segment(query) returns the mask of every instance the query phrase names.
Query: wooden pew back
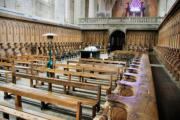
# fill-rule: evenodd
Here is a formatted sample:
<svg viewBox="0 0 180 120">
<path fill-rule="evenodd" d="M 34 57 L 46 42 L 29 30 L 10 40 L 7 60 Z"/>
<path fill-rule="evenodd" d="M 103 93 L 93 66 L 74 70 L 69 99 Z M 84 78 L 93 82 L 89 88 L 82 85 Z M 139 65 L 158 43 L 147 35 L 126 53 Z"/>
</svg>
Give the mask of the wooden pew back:
<svg viewBox="0 0 180 120">
<path fill-rule="evenodd" d="M 81 119 L 82 111 L 81 102 L 78 102 L 76 103 L 70 100 L 65 99 L 65 100 L 60 96 L 56 94 L 47 92 L 45 91 L 32 88 L 21 86 L 13 84 L 2 84 L 4 85 L 0 85 L 0 90 L 6 92 L 10 93 L 15 95 L 15 105 L 17 109 L 22 109 L 21 97 L 25 97 L 41 101 L 46 102 L 57 105 L 63 106 L 68 108 L 75 109 L 77 111 L 76 116 L 76 120 L 80 120 Z"/>
<path fill-rule="evenodd" d="M 2 68 L 3 66 L 8 68 L 6 69 L 0 69 L 1 74 L 2 73 L 5 73 L 6 80 L 5 80 L 7 83 L 10 82 L 8 78 L 8 75 L 11 74 L 12 74 L 12 79 L 13 79 L 15 72 L 14 64 L 12 61 L 11 63 L 5 62 L 0 62 L 0 65 Z M 10 70 L 6 70 L 10 68 L 11 68 Z"/>
<path fill-rule="evenodd" d="M 17 119 L 21 118 L 21 119 L 36 120 L 34 119 L 39 120 L 64 120 L 60 118 L 59 118 L 49 115 L 37 112 L 30 110 L 25 109 L 23 108 L 22 110 L 14 108 L 14 107 L 4 102 L 0 102 L 0 112 L 4 113 L 3 114 L 3 116 L 5 119 L 9 119 L 9 115 L 12 115 L 17 117 Z"/>
<path fill-rule="evenodd" d="M 122 61 L 118 61 L 106 60 L 94 59 L 90 59 L 80 58 L 79 61 L 81 62 L 85 61 L 83 62 L 95 62 L 99 63 L 112 64 L 117 64 L 126 66 L 126 62 Z"/>
<path fill-rule="evenodd" d="M 93 99 L 84 98 L 83 96 L 84 99 L 83 99 L 80 97 L 79 96 L 80 100 L 78 101 L 82 102 L 82 104 L 86 105 L 90 105 L 92 108 L 92 117 L 94 117 L 95 116 L 96 106 L 98 111 L 100 110 L 101 93 L 101 86 L 99 85 L 90 84 L 86 83 L 77 82 L 61 80 L 59 79 L 49 78 L 45 78 L 32 75 L 22 74 L 18 73 L 17 72 L 16 77 L 20 77 L 25 78 L 31 80 L 37 80 L 43 82 L 48 82 L 46 83 L 51 84 L 51 88 L 52 86 L 52 84 L 60 85 L 64 86 L 64 94 L 69 93 L 70 91 L 70 87 L 75 88 L 83 89 L 85 90 L 96 91 L 97 93 L 97 97 L 95 98 L 93 98 L 94 101 L 91 100 Z M 49 85 L 48 87 L 48 90 L 52 92 L 52 88 L 49 89 Z M 72 96 L 72 101 L 77 99 L 77 96 L 76 99 L 73 97 Z M 65 88 L 68 87 L 68 89 Z M 71 97 L 70 95 L 69 97 Z"/>
<path fill-rule="evenodd" d="M 68 75 L 68 80 L 71 81 L 71 76 L 75 76 L 79 77 L 79 82 L 85 82 L 84 79 L 85 78 L 91 78 L 102 79 L 109 80 L 109 84 L 107 89 L 107 93 L 108 95 L 111 91 L 112 87 L 112 81 L 117 79 L 117 78 L 112 76 L 111 74 L 111 76 L 107 75 L 97 74 L 82 72 L 68 71 L 53 69 L 49 69 L 42 67 L 36 69 L 37 71 L 46 72 L 52 73 L 57 74 L 55 73 Z M 55 75 L 54 76 L 55 78 Z M 103 86 L 102 87 L 103 89 Z"/>
</svg>

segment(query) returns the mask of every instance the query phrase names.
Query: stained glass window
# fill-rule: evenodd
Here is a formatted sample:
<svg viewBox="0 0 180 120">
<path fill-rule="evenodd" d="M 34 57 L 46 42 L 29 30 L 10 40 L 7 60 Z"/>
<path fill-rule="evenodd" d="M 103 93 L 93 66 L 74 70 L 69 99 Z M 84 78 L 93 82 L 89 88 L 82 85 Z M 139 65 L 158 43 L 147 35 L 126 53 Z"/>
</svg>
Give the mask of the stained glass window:
<svg viewBox="0 0 180 120">
<path fill-rule="evenodd" d="M 130 5 L 130 11 L 133 12 L 140 12 L 141 10 L 141 2 L 138 0 L 132 0 L 131 4 Z"/>
</svg>

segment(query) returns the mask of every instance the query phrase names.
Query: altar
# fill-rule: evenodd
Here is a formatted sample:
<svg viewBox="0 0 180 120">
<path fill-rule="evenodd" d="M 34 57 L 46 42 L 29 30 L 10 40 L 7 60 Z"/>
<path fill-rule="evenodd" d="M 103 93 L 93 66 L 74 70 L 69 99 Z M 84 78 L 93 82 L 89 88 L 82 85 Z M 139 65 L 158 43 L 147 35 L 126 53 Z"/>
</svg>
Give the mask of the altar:
<svg viewBox="0 0 180 120">
<path fill-rule="evenodd" d="M 85 49 L 80 51 L 81 58 L 97 58 L 95 59 L 100 58 L 100 51 L 97 47 L 93 46 L 90 46 L 86 48 Z"/>
<path fill-rule="evenodd" d="M 80 50 L 81 58 L 100 58 L 100 50 L 94 51 L 88 51 L 82 50 L 81 52 Z"/>
</svg>

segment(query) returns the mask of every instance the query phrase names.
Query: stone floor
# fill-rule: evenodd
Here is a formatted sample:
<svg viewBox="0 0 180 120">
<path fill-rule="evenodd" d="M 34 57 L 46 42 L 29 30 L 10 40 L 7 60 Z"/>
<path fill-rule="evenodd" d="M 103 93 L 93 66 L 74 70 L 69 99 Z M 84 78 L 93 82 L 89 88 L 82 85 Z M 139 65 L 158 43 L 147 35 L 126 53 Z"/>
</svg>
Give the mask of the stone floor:
<svg viewBox="0 0 180 120">
<path fill-rule="evenodd" d="M 23 108 L 28 109 L 30 109 L 34 111 L 40 112 L 51 115 L 55 116 L 69 120 L 75 120 L 76 118 L 76 112 L 72 110 L 61 107 L 58 107 L 53 105 L 49 105 L 48 108 L 49 109 L 41 110 L 40 105 L 40 101 L 38 101 L 22 97 L 23 104 Z M 83 107 L 83 119 L 86 120 L 90 120 L 91 118 L 91 108 L 86 107 Z M 85 96 L 85 95 L 89 97 L 93 97 L 97 96 L 93 93 L 88 91 L 81 91 L 77 89 L 77 91 L 72 94 L 74 95 L 78 95 Z M 14 101 L 13 96 L 11 97 L 13 98 L 4 100 L 3 96 L 3 92 L 0 92 L 0 101 L 4 101 L 8 103 L 9 104 L 14 105 Z M 25 79 L 21 79 L 17 81 L 17 84 L 26 86 L 30 86 L 30 84 L 29 80 Z M 61 87 L 54 85 L 53 86 L 53 92 L 63 92 L 62 87 Z M 105 100 L 105 91 L 103 91 L 102 94 L 103 95 L 102 98 L 101 107 L 104 104 Z M 43 86 L 37 88 L 39 89 L 47 90 L 47 84 L 46 84 Z M 102 58 L 106 58 L 108 57 L 107 54 L 101 54 L 100 57 Z M 0 79 L 0 84 L 4 84 L 4 79 L 2 76 Z M 57 61 L 57 63 L 66 63 L 67 60 L 62 60 L 64 61 Z M 11 116 L 10 115 L 10 120 L 15 120 L 15 117 Z M 40 76 L 46 76 L 46 74 L 42 73 L 41 72 Z M 2 115 L 3 114 L 0 114 L 0 118 Z M 76 58 L 77 59 L 80 57 Z M 75 60 L 74 58 L 73 60 Z"/>
<path fill-rule="evenodd" d="M 152 71 L 154 82 L 156 94 L 158 108 L 159 114 L 159 120 L 180 120 L 180 89 L 178 81 L 175 81 L 174 79 L 164 66 L 165 65 L 162 65 L 158 58 L 152 53 L 150 55 L 150 60 Z"/>
</svg>

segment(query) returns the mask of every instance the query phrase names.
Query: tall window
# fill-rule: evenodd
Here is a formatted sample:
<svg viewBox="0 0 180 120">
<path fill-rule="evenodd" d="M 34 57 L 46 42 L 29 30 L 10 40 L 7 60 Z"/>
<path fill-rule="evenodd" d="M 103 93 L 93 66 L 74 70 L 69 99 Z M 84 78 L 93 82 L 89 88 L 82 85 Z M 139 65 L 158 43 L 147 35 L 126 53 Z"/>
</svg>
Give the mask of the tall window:
<svg viewBox="0 0 180 120">
<path fill-rule="evenodd" d="M 138 0 L 132 0 L 131 4 L 130 5 L 130 11 L 133 12 L 140 12 L 141 10 L 141 2 Z"/>
</svg>

